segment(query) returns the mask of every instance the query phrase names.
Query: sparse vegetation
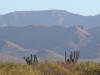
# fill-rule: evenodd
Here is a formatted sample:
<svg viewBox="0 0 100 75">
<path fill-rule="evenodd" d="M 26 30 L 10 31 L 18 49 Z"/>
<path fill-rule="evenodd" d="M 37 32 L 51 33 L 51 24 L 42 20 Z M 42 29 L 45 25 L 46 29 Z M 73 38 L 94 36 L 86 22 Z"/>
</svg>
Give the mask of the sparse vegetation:
<svg viewBox="0 0 100 75">
<path fill-rule="evenodd" d="M 81 52 L 77 51 L 71 51 L 70 58 L 68 60 L 66 56 L 67 55 L 65 50 L 65 63 L 77 63 L 77 62 L 79 58 L 79 53 Z"/>
<path fill-rule="evenodd" d="M 96 64 L 88 62 L 86 63 L 75 63 L 77 64 L 69 63 L 66 64 L 62 62 L 52 62 L 44 61 L 46 62 L 42 62 L 36 65 L 31 65 L 23 64 L 10 62 L 6 62 L 2 63 L 1 61 L 0 66 L 0 75 L 100 75 L 100 64 Z"/>
<path fill-rule="evenodd" d="M 24 57 L 24 59 L 28 65 L 34 65 L 35 63 L 35 66 L 38 62 L 37 56 L 35 54 L 33 57 L 32 53 L 30 56 L 26 57 Z"/>
</svg>

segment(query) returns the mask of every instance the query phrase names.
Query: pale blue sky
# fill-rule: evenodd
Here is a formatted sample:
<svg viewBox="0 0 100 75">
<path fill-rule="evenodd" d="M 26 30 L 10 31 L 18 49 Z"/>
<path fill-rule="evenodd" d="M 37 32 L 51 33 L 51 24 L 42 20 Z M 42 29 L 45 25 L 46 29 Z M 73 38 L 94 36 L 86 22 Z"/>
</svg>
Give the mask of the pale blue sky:
<svg viewBox="0 0 100 75">
<path fill-rule="evenodd" d="M 44 10 L 57 9 L 61 9 L 66 10 L 73 13 L 85 15 L 93 15 L 100 14 L 100 0 L 0 0 L 0 14 L 2 14 L 14 11 L 23 11 L 27 10 L 25 11 L 30 10 L 28 11 L 33 10 Z"/>
</svg>

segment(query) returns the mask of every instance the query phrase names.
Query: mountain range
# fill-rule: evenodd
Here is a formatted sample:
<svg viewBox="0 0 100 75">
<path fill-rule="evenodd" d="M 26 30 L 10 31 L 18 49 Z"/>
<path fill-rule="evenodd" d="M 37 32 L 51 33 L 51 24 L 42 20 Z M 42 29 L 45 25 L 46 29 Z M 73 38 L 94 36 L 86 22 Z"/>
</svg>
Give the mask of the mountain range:
<svg viewBox="0 0 100 75">
<path fill-rule="evenodd" d="M 30 25 L 32 26 L 20 27 L 1 27 L 0 30 L 0 37 L 2 40 L 0 42 L 0 53 L 3 54 L 8 55 L 14 57 L 20 58 L 21 59 L 25 56 L 32 54 L 30 53 L 35 54 L 41 59 L 48 59 L 48 58 L 53 60 L 57 59 L 58 60 L 64 60 L 64 54 L 65 50 L 67 51 L 67 55 L 68 57 L 71 51 L 79 49 L 80 51 L 80 58 L 85 59 L 92 59 L 99 58 L 100 56 L 100 41 L 99 39 L 100 35 L 96 34 L 100 32 L 100 30 L 98 27 L 95 31 L 95 28 L 87 30 L 83 27 L 79 25 L 77 25 L 70 27 L 67 28 L 67 27 L 56 26 L 52 27 L 36 26 Z"/>
<path fill-rule="evenodd" d="M 99 59 L 100 57 L 100 37 L 99 33 L 100 33 L 99 19 L 99 15 L 95 16 L 82 16 L 77 14 L 73 14 L 63 10 L 50 10 L 46 11 L 18 11 L 6 14 L 7 15 L 0 15 L 0 60 L 5 61 L 11 60 L 18 61 L 24 61 L 23 57 L 25 56 L 29 56 L 31 53 L 37 55 L 37 56 L 39 59 L 40 60 L 48 59 L 55 60 L 63 60 L 64 62 L 64 52 L 67 51 L 67 57 L 69 57 L 70 52 L 74 50 L 80 50 L 80 59 Z"/>
<path fill-rule="evenodd" d="M 77 24 L 82 25 L 83 25 L 87 28 L 90 28 L 95 27 L 100 25 L 100 20 L 99 22 L 100 18 L 100 15 L 92 16 L 84 16 L 76 14 L 71 13 L 64 10 L 45 10 L 43 11 L 17 11 L 9 13 L 4 15 L 0 15 L 0 26 L 25 26 L 32 25 L 47 26 L 60 26 L 58 25 L 62 26 L 66 26 L 67 27 L 72 26 Z"/>
</svg>

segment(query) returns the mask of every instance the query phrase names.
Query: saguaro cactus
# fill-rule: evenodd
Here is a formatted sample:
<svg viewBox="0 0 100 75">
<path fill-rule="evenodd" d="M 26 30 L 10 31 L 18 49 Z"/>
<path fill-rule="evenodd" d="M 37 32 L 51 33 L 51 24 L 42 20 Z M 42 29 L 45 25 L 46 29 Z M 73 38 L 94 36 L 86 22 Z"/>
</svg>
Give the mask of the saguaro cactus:
<svg viewBox="0 0 100 75">
<path fill-rule="evenodd" d="M 38 60 L 36 55 L 34 55 L 34 63 L 38 63 Z"/>
<path fill-rule="evenodd" d="M 65 52 L 65 62 L 73 63 L 77 62 L 79 58 L 79 53 L 81 52 L 77 51 L 71 51 L 70 56 L 70 58 L 68 59 L 66 59 L 66 50 Z"/>
<path fill-rule="evenodd" d="M 31 53 L 30 58 L 31 56 L 30 63 L 31 65 L 33 60 L 32 61 L 33 58 Z"/>
<path fill-rule="evenodd" d="M 24 59 L 26 62 L 26 63 L 30 65 L 30 62 L 29 57 L 24 57 Z"/>
<path fill-rule="evenodd" d="M 72 62 L 73 58 L 73 52 L 71 50 L 70 58 L 70 62 Z"/>
<path fill-rule="evenodd" d="M 67 57 L 66 59 L 67 55 L 65 50 L 65 62 L 67 61 Z"/>
<path fill-rule="evenodd" d="M 80 51 L 76 51 L 76 63 L 79 58 L 79 55 Z"/>
<path fill-rule="evenodd" d="M 24 57 L 24 59 L 28 65 L 37 64 L 38 63 L 38 59 L 36 55 L 34 55 L 34 59 L 33 60 L 33 55 L 32 54 L 28 57 Z"/>
</svg>

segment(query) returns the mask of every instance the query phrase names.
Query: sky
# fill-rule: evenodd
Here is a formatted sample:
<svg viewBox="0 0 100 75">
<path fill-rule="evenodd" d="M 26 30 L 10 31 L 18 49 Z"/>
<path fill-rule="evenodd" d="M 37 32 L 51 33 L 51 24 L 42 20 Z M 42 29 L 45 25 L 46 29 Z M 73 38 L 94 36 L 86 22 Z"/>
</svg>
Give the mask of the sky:
<svg viewBox="0 0 100 75">
<path fill-rule="evenodd" d="M 54 9 L 61 10 L 65 10 L 72 13 L 79 14 L 87 16 L 100 14 L 100 0 L 0 0 L 0 14 L 4 14 L 15 11 L 27 11 L 42 10 L 50 10 Z"/>
</svg>

